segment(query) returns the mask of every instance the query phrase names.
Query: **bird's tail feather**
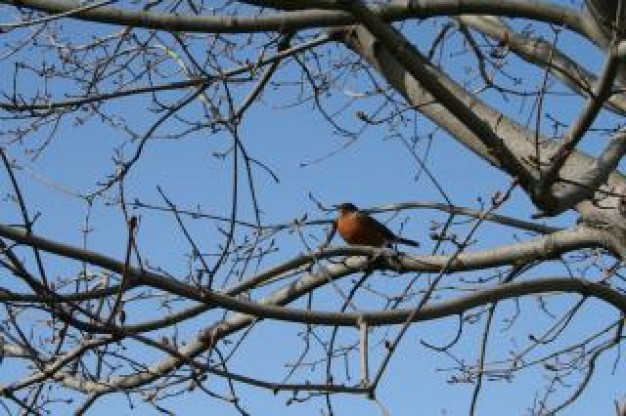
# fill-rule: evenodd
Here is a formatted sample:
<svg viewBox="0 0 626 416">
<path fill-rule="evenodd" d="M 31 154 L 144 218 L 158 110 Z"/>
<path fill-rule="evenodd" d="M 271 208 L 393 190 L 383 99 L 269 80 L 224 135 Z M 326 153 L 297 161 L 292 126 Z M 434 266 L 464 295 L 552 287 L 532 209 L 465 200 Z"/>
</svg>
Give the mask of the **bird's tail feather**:
<svg viewBox="0 0 626 416">
<path fill-rule="evenodd" d="M 396 241 L 396 243 L 398 243 L 406 245 L 415 247 L 419 247 L 420 245 L 420 243 L 416 241 L 400 237 L 398 237 Z"/>
</svg>

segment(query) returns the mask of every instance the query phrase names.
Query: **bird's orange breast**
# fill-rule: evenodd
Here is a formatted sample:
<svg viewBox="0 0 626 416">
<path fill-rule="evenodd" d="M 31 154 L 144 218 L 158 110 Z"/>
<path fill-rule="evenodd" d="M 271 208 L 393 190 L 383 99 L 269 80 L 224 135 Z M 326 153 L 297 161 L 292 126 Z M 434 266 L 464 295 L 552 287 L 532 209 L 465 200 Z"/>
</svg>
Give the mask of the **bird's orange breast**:
<svg viewBox="0 0 626 416">
<path fill-rule="evenodd" d="M 376 226 L 373 219 L 358 213 L 350 213 L 340 217 L 337 221 L 337 231 L 346 242 L 350 244 L 380 247 L 388 243 L 388 239 L 383 230 Z"/>
</svg>

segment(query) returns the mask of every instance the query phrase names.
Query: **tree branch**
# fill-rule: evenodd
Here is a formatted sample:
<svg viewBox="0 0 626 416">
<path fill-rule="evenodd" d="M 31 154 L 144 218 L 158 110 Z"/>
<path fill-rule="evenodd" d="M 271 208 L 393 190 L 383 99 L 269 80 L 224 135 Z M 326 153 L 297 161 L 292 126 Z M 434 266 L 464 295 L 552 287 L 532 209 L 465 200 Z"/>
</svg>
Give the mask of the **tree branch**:
<svg viewBox="0 0 626 416">
<path fill-rule="evenodd" d="M 217 16 L 196 15 L 182 16 L 177 14 L 152 11 L 134 11 L 113 7 L 100 7 L 95 9 L 73 14 L 74 18 L 95 22 L 172 31 L 211 33 L 242 33 L 293 30 L 348 25 L 355 23 L 355 19 L 347 12 L 335 10 L 302 10 L 251 17 Z M 479 0 L 422 0 L 418 2 L 397 3 L 373 7 L 372 11 L 385 21 L 405 20 L 409 18 L 423 18 L 456 14 L 483 14 L 525 18 L 565 25 L 597 42 L 602 42 L 602 35 L 598 32 L 593 20 L 575 9 L 544 2 L 528 2 L 524 0 L 493 1 Z M 38 10 L 53 14 L 74 12 L 83 5 L 80 1 L 72 0 L 0 0 L 0 3 Z"/>
<path fill-rule="evenodd" d="M 306 275 L 297 281 L 276 292 L 270 298 L 255 302 L 235 298 L 232 290 L 230 296 L 207 290 L 200 290 L 196 287 L 156 273 L 131 267 L 124 269 L 124 263 L 96 253 L 53 242 L 5 225 L 0 225 L 0 236 L 56 254 L 90 263 L 118 273 L 126 273 L 129 285 L 145 285 L 213 306 L 219 306 L 226 309 L 261 318 L 325 325 L 356 325 L 358 314 L 346 319 L 344 314 L 291 310 L 281 306 L 333 280 L 367 268 L 371 266 L 367 257 L 349 257 L 341 264 L 326 264 L 318 271 Z M 357 246 L 329 249 L 315 255 L 303 255 L 287 263 L 291 267 L 308 264 L 314 260 L 341 255 L 357 255 L 380 259 L 380 267 L 388 270 L 449 272 L 499 266 L 532 260 L 553 258 L 567 251 L 607 244 L 607 233 L 587 227 L 578 227 L 572 230 L 562 231 L 530 241 L 478 252 L 457 254 L 453 262 L 447 255 L 410 256 L 383 249 Z M 260 280 L 258 276 L 249 279 L 258 284 Z M 288 270 L 283 266 L 272 270 Z M 368 323 L 378 322 L 367 319 Z M 271 278 L 266 273 L 263 278 Z M 384 320 L 376 324 L 383 324 Z"/>
<path fill-rule="evenodd" d="M 498 18 L 493 16 L 480 16 L 464 15 L 458 17 L 459 21 L 471 28 L 498 41 L 506 40 L 506 47 L 518 56 L 528 62 L 547 69 L 566 86 L 580 95 L 591 95 L 591 86 L 596 83 L 597 77 L 586 69 L 576 61 L 567 56 L 563 51 L 540 37 L 534 37 L 517 32 Z M 612 111 L 622 115 L 626 114 L 626 98 L 621 94 L 612 94 L 602 104 Z"/>
<path fill-rule="evenodd" d="M 497 163 L 512 176 L 517 178 L 523 187 L 528 188 L 534 184 L 534 178 L 529 168 L 523 164 L 499 136 L 494 128 L 482 119 L 473 111 L 471 103 L 467 103 L 448 86 L 440 73 L 428 59 L 424 56 L 397 30 L 391 25 L 383 21 L 358 0 L 345 0 L 346 7 L 371 34 L 376 40 L 376 47 L 386 49 L 395 60 L 406 69 L 406 70 L 438 103 L 444 107 L 478 139 Z"/>
<path fill-rule="evenodd" d="M 609 47 L 609 51 L 602 72 L 598 79 L 596 84 L 577 120 L 570 126 L 569 130 L 565 135 L 564 141 L 551 158 L 551 163 L 545 171 L 541 170 L 541 177 L 537 184 L 536 197 L 545 193 L 545 190 L 558 180 L 558 173 L 583 137 L 597 116 L 606 100 L 611 94 L 618 66 L 617 50 L 615 46 Z M 566 204 L 562 209 L 569 208 Z"/>
<path fill-rule="evenodd" d="M 510 175 L 515 175 L 517 171 L 504 169 L 485 144 L 466 124 L 461 122 L 446 108 L 434 100 L 429 90 L 409 73 L 386 48 L 382 47 L 375 37 L 364 27 L 357 27 L 343 38 L 346 45 L 373 65 L 389 83 L 415 108 L 475 153 L 493 165 L 502 169 Z M 525 169 L 538 179 L 538 166 L 547 162 L 559 147 L 558 143 L 542 135 L 537 137 L 541 147 L 542 160 L 533 162 L 535 155 L 535 133 L 484 102 L 466 90 L 440 70 L 431 66 L 428 70 L 435 72 L 438 80 L 451 93 L 459 98 L 485 123 L 501 138 L 505 146 L 517 159 L 526 163 Z M 576 183 L 585 171 L 582 167 L 592 165 L 595 159 L 575 149 L 570 155 L 560 171 L 560 180 Z M 612 171 L 602 189 L 626 189 L 626 178 L 618 172 Z M 540 209 L 548 212 L 552 209 L 548 204 L 557 200 L 544 197 L 540 200 L 534 200 Z M 532 189 L 527 189 L 529 196 L 533 196 Z M 551 190 L 557 193 L 558 185 Z"/>
</svg>

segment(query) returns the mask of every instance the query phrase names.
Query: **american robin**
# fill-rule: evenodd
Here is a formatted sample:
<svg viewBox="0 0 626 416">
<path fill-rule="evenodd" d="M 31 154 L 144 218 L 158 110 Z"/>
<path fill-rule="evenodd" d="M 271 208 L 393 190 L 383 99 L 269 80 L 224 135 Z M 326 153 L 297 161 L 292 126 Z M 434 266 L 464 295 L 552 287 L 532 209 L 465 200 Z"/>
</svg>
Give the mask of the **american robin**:
<svg viewBox="0 0 626 416">
<path fill-rule="evenodd" d="M 339 215 L 335 222 L 334 226 L 346 243 L 357 245 L 364 245 L 378 247 L 385 247 L 394 244 L 403 244 L 415 247 L 420 245 L 418 242 L 397 236 L 387 227 L 366 213 L 361 211 L 353 203 L 343 203 L 335 206 L 339 211 Z"/>
</svg>

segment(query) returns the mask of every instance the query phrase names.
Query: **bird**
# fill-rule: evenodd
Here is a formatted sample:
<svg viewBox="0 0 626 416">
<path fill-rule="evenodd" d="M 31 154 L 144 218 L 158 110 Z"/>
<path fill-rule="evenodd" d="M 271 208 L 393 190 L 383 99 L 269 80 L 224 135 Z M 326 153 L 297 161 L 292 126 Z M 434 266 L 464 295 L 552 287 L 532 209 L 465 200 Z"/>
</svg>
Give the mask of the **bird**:
<svg viewBox="0 0 626 416">
<path fill-rule="evenodd" d="M 377 247 L 388 247 L 397 244 L 402 244 L 415 247 L 419 247 L 420 244 L 416 241 L 404 238 L 396 235 L 387 227 L 366 213 L 360 210 L 352 203 L 347 202 L 334 206 L 339 210 L 339 214 L 335 222 L 334 226 L 346 243 L 356 245 L 363 245 Z"/>
</svg>

